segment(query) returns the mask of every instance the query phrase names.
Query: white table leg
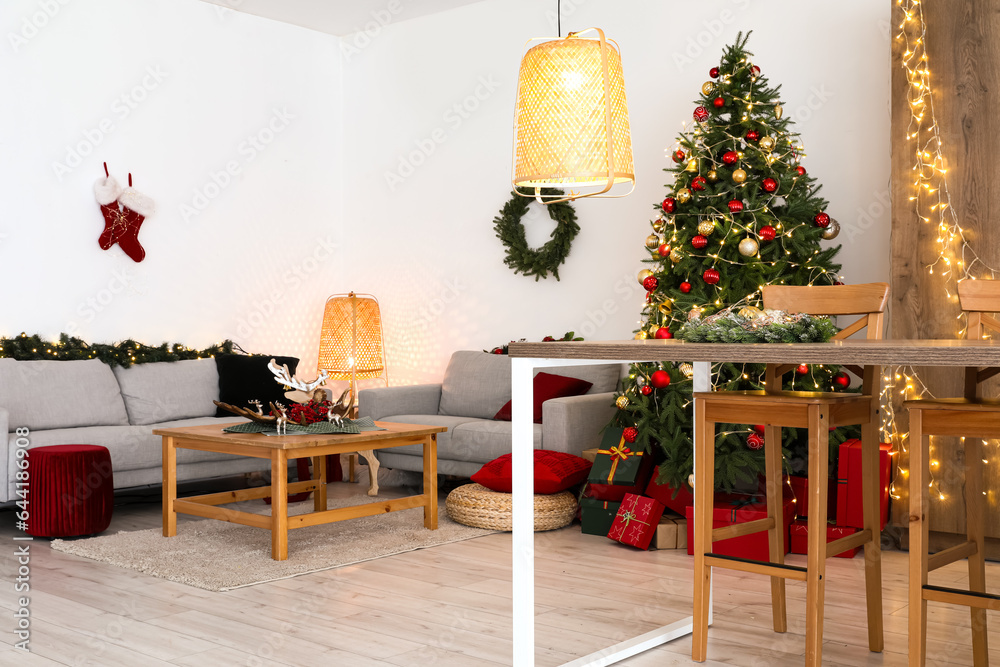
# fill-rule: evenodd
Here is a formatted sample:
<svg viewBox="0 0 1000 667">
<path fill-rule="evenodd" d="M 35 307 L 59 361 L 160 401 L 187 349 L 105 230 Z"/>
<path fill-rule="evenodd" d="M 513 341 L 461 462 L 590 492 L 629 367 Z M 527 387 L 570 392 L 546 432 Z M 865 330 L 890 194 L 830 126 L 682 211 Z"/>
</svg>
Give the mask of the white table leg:
<svg viewBox="0 0 1000 667">
<path fill-rule="evenodd" d="M 534 591 L 533 468 L 533 359 L 512 358 L 512 595 L 513 629 L 513 665 L 520 667 L 534 667 Z"/>
<path fill-rule="evenodd" d="M 712 390 L 711 373 L 711 362 L 693 362 L 694 372 L 692 382 L 694 392 L 708 392 Z M 713 622 L 713 598 L 714 576 L 710 584 L 708 600 L 708 623 L 710 626 Z"/>
</svg>

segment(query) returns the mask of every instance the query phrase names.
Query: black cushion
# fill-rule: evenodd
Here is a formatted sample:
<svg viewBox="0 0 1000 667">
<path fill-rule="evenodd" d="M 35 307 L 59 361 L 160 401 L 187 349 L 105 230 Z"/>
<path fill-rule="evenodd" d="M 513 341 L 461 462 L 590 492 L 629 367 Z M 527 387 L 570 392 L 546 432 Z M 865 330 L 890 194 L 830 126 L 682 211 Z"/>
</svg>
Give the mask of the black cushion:
<svg viewBox="0 0 1000 667">
<path fill-rule="evenodd" d="M 285 388 L 277 382 L 268 367 L 269 360 L 273 358 L 279 366 L 286 363 L 290 373 L 294 375 L 299 360 L 295 357 L 258 355 L 220 354 L 215 356 L 219 377 L 220 402 L 244 408 L 249 407 L 248 401 L 256 399 L 260 401 L 266 414 L 269 402 L 287 402 L 284 396 Z M 230 412 L 217 408 L 216 417 L 233 416 Z"/>
</svg>

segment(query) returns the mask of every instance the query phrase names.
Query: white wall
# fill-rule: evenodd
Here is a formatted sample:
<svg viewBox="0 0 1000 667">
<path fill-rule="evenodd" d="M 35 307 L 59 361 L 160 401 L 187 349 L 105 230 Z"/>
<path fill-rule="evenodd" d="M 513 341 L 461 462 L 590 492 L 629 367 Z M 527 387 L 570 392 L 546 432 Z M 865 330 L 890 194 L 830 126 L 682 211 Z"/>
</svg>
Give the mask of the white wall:
<svg viewBox="0 0 1000 667">
<path fill-rule="evenodd" d="M 3 286 L 1 333 L 37 332 L 50 337 L 72 331 L 86 340 L 105 342 L 130 337 L 155 345 L 167 340 L 200 347 L 231 337 L 250 351 L 285 351 L 315 358 L 323 299 L 342 283 L 342 250 L 337 250 L 342 198 L 340 131 L 340 54 L 334 37 L 190 0 L 93 0 L 86 2 L 6 0 L 0 9 L 5 38 L 0 46 L 0 89 L 4 90 L 4 122 L 0 126 L 0 187 L 7 215 L 0 217 L 0 282 Z M 104 225 L 91 185 L 103 172 L 103 160 L 121 182 L 131 170 L 137 188 L 154 199 L 159 211 L 145 222 L 138 238 L 147 251 L 145 260 L 136 264 L 117 246 L 103 252 L 96 243 Z M 239 174 L 224 174 L 228 162 Z M 78 160 L 67 153 L 88 153 Z"/>
<path fill-rule="evenodd" d="M 619 44 L 623 53 L 638 185 L 625 199 L 576 202 L 581 229 L 558 281 L 517 276 L 503 264 L 503 247 L 492 230 L 492 220 L 508 196 L 514 98 L 518 65 L 527 39 L 555 35 L 555 2 L 490 0 L 467 7 L 386 27 L 362 50 L 344 59 L 347 235 L 350 240 L 352 288 L 378 294 L 388 321 L 386 333 L 394 382 L 438 379 L 451 350 L 486 348 L 517 338 L 537 339 L 574 330 L 590 339 L 631 338 L 644 296 L 636 280 L 654 206 L 665 194 L 667 157 L 710 69 L 739 30 L 754 30 L 748 47 L 770 82 L 782 84 L 784 109 L 795 117 L 808 153 L 802 164 L 825 185 L 821 193 L 832 202 L 829 211 L 843 224 L 841 261 L 847 282 L 888 279 L 889 49 L 889 3 L 848 0 L 836 6 L 790 0 L 674 4 L 652 0 L 618 3 L 607 0 L 563 1 L 563 33 L 597 25 Z M 537 245 L 545 241 L 553 226 L 544 212 L 525 224 Z M 860 217 L 871 207 L 874 220 Z M 385 174 L 405 175 L 401 183 Z M 464 104 L 464 117 L 452 108 Z"/>
</svg>

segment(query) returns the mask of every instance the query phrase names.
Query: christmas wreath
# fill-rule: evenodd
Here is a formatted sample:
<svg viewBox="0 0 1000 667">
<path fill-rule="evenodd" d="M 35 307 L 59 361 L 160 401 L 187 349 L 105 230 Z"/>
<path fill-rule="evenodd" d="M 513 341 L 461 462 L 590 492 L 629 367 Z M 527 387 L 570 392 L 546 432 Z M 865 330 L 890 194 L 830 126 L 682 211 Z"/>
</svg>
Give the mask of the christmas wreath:
<svg viewBox="0 0 1000 667">
<path fill-rule="evenodd" d="M 770 343 L 826 342 L 839 330 L 831 320 L 799 313 L 791 314 L 777 310 L 760 310 L 754 307 L 745 307 L 738 310 L 728 308 L 706 318 L 692 317 L 678 330 L 677 337 L 687 342 Z"/>
<path fill-rule="evenodd" d="M 518 188 L 494 219 L 494 227 L 497 236 L 506 248 L 505 263 L 517 273 L 522 273 L 527 276 L 534 275 L 536 281 L 540 278 L 547 278 L 550 272 L 559 280 L 558 267 L 564 262 L 570 251 L 570 244 L 580 230 L 573 207 L 567 202 L 552 203 L 546 206 L 550 216 L 557 224 L 550 238 L 541 248 L 533 249 L 528 246 L 521 220 L 529 208 L 531 193 L 528 189 Z M 561 197 L 564 193 L 559 189 L 543 188 L 540 197 L 549 199 Z"/>
</svg>

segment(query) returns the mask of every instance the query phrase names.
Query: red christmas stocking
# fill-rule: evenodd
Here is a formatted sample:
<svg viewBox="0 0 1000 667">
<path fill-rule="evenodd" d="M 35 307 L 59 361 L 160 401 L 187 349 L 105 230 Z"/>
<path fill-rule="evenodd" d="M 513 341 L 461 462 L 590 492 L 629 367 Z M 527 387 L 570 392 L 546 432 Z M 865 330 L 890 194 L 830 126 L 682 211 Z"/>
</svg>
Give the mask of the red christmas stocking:
<svg viewBox="0 0 1000 667">
<path fill-rule="evenodd" d="M 104 219 L 105 227 L 99 238 L 99 245 L 104 250 L 109 249 L 118 239 L 126 229 L 126 223 L 119 209 L 117 201 L 122 192 L 122 188 L 113 177 L 108 176 L 97 181 L 94 186 L 95 196 L 100 206 Z"/>
<path fill-rule="evenodd" d="M 140 193 L 132 187 L 127 187 L 118 199 L 123 208 L 122 216 L 125 221 L 126 227 L 124 231 L 117 240 L 120 246 L 131 259 L 136 262 L 141 262 L 145 256 L 145 252 L 138 239 L 138 234 L 144 219 L 155 212 L 155 206 L 153 200 L 149 197 Z"/>
</svg>

